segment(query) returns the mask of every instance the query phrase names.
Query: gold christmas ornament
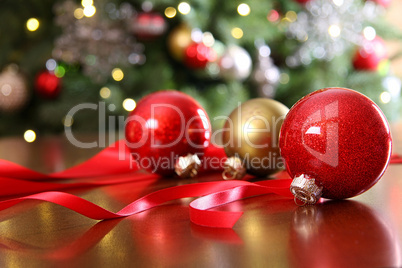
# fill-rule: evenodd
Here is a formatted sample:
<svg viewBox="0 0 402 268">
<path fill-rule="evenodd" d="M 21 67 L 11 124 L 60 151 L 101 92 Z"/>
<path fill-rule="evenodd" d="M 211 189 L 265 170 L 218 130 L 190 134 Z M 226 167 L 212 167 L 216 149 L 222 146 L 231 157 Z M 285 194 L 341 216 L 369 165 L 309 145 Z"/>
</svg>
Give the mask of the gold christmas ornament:
<svg viewBox="0 0 402 268">
<path fill-rule="evenodd" d="M 179 61 L 183 59 L 185 52 L 186 48 L 192 43 L 191 34 L 191 29 L 186 25 L 182 24 L 177 27 L 169 34 L 168 39 L 168 48 L 170 53 L 173 58 Z"/>
<path fill-rule="evenodd" d="M 280 156 L 278 142 L 280 129 L 286 115 L 289 110 L 286 106 L 279 102 L 271 99 L 263 98 L 256 98 L 245 102 L 232 111 L 232 112 L 226 120 L 222 132 L 222 144 L 228 157 L 236 156 L 241 159 L 248 173 L 258 176 L 264 177 L 274 173 L 284 168 L 284 164 Z"/>
</svg>

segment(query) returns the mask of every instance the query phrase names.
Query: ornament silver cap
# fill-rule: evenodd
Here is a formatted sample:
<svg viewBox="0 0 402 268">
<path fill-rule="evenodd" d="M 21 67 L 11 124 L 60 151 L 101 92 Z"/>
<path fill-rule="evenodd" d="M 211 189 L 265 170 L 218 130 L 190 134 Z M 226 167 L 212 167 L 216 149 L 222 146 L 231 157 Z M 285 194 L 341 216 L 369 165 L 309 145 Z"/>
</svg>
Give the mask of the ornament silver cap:
<svg viewBox="0 0 402 268">
<path fill-rule="evenodd" d="M 176 162 L 175 165 L 175 171 L 178 176 L 182 178 L 191 178 L 196 176 L 201 165 L 201 162 L 199 158 L 196 154 L 187 154 L 189 155 L 179 157 Z"/>
<path fill-rule="evenodd" d="M 222 174 L 223 179 L 226 180 L 239 179 L 243 178 L 246 174 L 246 169 L 243 164 L 240 158 L 235 156 L 230 157 L 225 160 L 224 164 L 224 170 Z"/>
<path fill-rule="evenodd" d="M 315 182 L 315 179 L 308 176 L 304 174 L 303 173 L 302 175 L 295 177 L 292 182 L 290 186 L 290 190 L 294 196 L 295 203 L 302 206 L 303 205 L 309 204 L 310 205 L 314 204 L 318 201 L 321 196 L 323 187 L 318 186 Z M 303 202 L 304 203 L 300 204 L 297 200 L 299 200 Z"/>
</svg>

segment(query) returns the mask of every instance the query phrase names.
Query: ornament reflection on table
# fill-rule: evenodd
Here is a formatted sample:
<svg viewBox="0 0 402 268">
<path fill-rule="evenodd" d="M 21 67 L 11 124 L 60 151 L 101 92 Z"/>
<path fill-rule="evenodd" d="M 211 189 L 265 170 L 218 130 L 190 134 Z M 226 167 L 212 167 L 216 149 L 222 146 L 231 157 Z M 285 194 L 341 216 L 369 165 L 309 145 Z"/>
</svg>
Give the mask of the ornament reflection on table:
<svg viewBox="0 0 402 268">
<path fill-rule="evenodd" d="M 320 198 L 341 199 L 356 196 L 368 190 L 381 178 L 388 164 L 391 153 L 391 137 L 388 122 L 379 107 L 372 101 L 362 94 L 352 90 L 343 88 L 325 88 L 312 93 L 299 100 L 290 110 L 282 125 L 279 142 L 281 154 L 285 161 L 288 173 L 294 179 L 291 186 L 291 190 L 295 197 L 304 203 L 313 204 Z"/>
<path fill-rule="evenodd" d="M 227 178 L 237 178 L 239 172 L 245 173 L 238 165 L 239 160 L 230 160 L 231 157 L 236 157 L 240 159 L 248 173 L 259 176 L 264 177 L 276 172 L 283 168 L 283 164 L 280 156 L 278 143 L 279 133 L 283 120 L 289 109 L 284 105 L 272 99 L 260 98 L 256 98 L 245 102 L 233 110 L 225 122 L 223 129 L 222 141 L 226 154 L 231 162 L 227 164 L 229 168 L 224 171 L 223 176 Z"/>
<path fill-rule="evenodd" d="M 308 206 L 300 207 L 294 212 L 293 221 L 291 225 L 288 245 L 289 245 L 289 258 L 292 267 L 309 267 L 313 268 L 328 267 L 400 267 L 400 256 L 398 243 L 391 227 L 387 225 L 387 221 L 373 209 L 361 203 L 349 200 L 340 200 L 336 201 L 329 201 L 313 206 Z"/>
<path fill-rule="evenodd" d="M 127 145 L 130 149 L 134 160 L 143 168 L 147 170 L 161 175 L 170 176 L 174 174 L 174 166 L 179 157 L 191 154 L 196 154 L 201 157 L 205 150 L 209 145 L 211 134 L 211 125 L 206 111 L 191 97 L 178 91 L 172 90 L 163 90 L 148 95 L 138 102 L 136 107 L 130 114 L 127 120 L 125 131 Z"/>
</svg>

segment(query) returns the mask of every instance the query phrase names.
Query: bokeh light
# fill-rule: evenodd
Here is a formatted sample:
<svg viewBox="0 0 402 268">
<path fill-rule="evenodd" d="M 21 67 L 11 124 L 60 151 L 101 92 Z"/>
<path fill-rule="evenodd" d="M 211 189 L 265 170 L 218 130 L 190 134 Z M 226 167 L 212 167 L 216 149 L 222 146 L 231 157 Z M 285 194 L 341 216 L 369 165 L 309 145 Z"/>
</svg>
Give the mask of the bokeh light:
<svg viewBox="0 0 402 268">
<path fill-rule="evenodd" d="M 191 6 L 186 2 L 181 2 L 178 6 L 178 10 L 181 14 L 185 15 L 189 14 L 191 10 Z"/>
<path fill-rule="evenodd" d="M 243 36 L 243 30 L 240 28 L 236 27 L 231 30 L 231 34 L 234 38 L 239 39 L 241 39 Z"/>
<path fill-rule="evenodd" d="M 83 14 L 84 12 L 84 16 L 88 17 L 92 17 L 96 12 L 96 8 L 93 6 L 86 6 L 85 8 L 84 6 Z"/>
<path fill-rule="evenodd" d="M 31 143 L 35 141 L 36 139 L 36 133 L 32 130 L 27 130 L 26 132 L 25 130 L 24 136 L 24 140 L 29 143 Z"/>
<path fill-rule="evenodd" d="M 167 18 L 171 18 L 175 17 L 177 12 L 175 8 L 173 7 L 168 7 L 166 8 L 164 13 Z"/>
<path fill-rule="evenodd" d="M 35 18 L 31 18 L 27 20 L 26 26 L 29 31 L 36 31 L 39 27 L 39 21 Z"/>
<path fill-rule="evenodd" d="M 107 87 L 102 87 L 99 93 L 102 98 L 105 99 L 109 98 L 111 94 L 111 90 Z"/>
<path fill-rule="evenodd" d="M 120 81 L 124 78 L 124 74 L 122 70 L 119 68 L 114 68 L 112 71 L 112 78 L 116 81 Z"/>
<path fill-rule="evenodd" d="M 244 3 L 240 4 L 237 8 L 237 12 L 242 16 L 246 16 L 250 14 L 250 9 L 249 5 L 248 5 Z"/>
<path fill-rule="evenodd" d="M 136 102 L 132 99 L 130 98 L 128 98 L 124 100 L 122 104 L 123 108 L 127 111 L 132 111 L 134 110 L 136 106 Z"/>
</svg>

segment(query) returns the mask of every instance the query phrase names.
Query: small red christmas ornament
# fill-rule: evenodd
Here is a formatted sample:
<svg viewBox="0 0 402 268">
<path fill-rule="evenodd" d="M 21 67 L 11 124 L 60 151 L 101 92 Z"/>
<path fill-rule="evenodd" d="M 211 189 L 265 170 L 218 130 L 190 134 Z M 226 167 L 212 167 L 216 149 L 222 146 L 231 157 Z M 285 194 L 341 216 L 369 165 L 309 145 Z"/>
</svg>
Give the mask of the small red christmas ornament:
<svg viewBox="0 0 402 268">
<path fill-rule="evenodd" d="M 322 194 L 323 198 L 338 199 L 349 198 L 363 193 L 375 184 L 380 179 L 388 164 L 391 153 L 391 137 L 388 122 L 379 107 L 372 101 L 362 94 L 352 90 L 343 88 L 325 88 L 312 93 L 301 99 L 292 107 L 287 115 L 281 128 L 279 143 L 281 154 L 285 161 L 287 171 L 293 179 L 291 190 L 297 199 L 305 203 L 312 204 L 316 202 Z"/>
<path fill-rule="evenodd" d="M 309 2 L 310 1 L 312 0 L 297 0 L 295 1 L 301 4 L 305 4 Z"/>
<path fill-rule="evenodd" d="M 43 97 L 46 98 L 50 99 L 58 97 L 60 93 L 61 89 L 61 79 L 58 77 L 52 72 L 44 71 L 39 74 L 36 78 L 35 83 L 35 89 L 38 94 Z"/>
<path fill-rule="evenodd" d="M 149 171 L 163 175 L 169 176 L 174 174 L 174 166 L 180 156 L 185 156 L 189 154 L 193 154 L 202 155 L 205 149 L 209 146 L 209 142 L 211 134 L 211 127 L 209 119 L 204 109 L 191 97 L 178 91 L 172 90 L 166 90 L 153 93 L 148 95 L 142 99 L 128 117 L 125 130 L 126 142 L 132 153 L 133 159 L 143 168 Z"/>
<path fill-rule="evenodd" d="M 149 40 L 147 41 L 153 40 L 163 35 L 166 29 L 166 23 L 164 18 L 160 14 L 156 13 L 151 13 L 145 12 L 137 15 L 133 20 L 133 24 L 132 28 L 134 33 L 136 37 L 142 40 Z"/>
<path fill-rule="evenodd" d="M 191 67 L 189 68 L 200 69 L 205 68 L 208 63 L 216 60 L 217 56 L 214 50 L 210 47 L 205 46 L 203 43 L 193 43 L 186 49 L 185 54 L 185 62 L 186 66 Z"/>
<path fill-rule="evenodd" d="M 358 50 L 355 55 L 353 59 L 353 65 L 356 70 L 360 70 L 375 71 L 378 69 L 380 63 L 388 58 L 388 55 L 385 43 L 382 38 L 377 36 L 373 40 L 369 40 L 365 39 L 362 46 Z"/>
</svg>

